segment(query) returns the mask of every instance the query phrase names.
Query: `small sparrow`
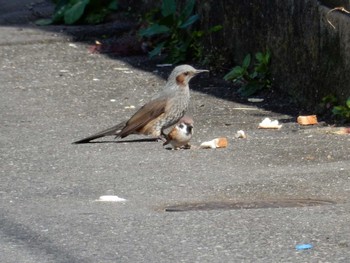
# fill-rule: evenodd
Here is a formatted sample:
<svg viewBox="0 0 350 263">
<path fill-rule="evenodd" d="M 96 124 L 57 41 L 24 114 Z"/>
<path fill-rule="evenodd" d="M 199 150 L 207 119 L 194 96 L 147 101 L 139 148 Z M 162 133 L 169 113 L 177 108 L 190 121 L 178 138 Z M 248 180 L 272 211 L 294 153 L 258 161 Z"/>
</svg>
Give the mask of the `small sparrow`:
<svg viewBox="0 0 350 263">
<path fill-rule="evenodd" d="M 166 142 L 164 142 L 163 146 L 170 144 L 174 147 L 175 151 L 181 148 L 188 149 L 190 148 L 189 141 L 191 140 L 193 133 L 193 121 L 190 117 L 184 116 L 185 117 L 181 118 L 174 128 L 170 131 L 168 135 L 166 135 Z"/>
</svg>

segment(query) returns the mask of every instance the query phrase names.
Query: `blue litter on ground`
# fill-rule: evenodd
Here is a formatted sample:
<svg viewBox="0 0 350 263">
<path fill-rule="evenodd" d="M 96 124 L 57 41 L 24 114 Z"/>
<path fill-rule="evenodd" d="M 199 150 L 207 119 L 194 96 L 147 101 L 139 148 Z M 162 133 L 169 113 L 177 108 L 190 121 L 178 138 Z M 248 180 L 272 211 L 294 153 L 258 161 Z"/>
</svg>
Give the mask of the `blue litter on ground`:
<svg viewBox="0 0 350 263">
<path fill-rule="evenodd" d="M 295 246 L 296 250 L 305 250 L 312 249 L 313 247 L 313 245 L 311 244 L 299 244 Z"/>
</svg>

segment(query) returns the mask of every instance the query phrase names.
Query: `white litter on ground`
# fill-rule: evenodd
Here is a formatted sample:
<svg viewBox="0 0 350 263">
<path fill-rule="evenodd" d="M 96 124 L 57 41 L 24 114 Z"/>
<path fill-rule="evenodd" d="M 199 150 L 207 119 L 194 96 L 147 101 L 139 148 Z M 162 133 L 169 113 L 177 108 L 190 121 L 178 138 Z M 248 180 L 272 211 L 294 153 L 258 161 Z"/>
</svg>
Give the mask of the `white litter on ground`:
<svg viewBox="0 0 350 263">
<path fill-rule="evenodd" d="M 258 128 L 267 129 L 279 129 L 283 126 L 280 124 L 279 124 L 278 120 L 271 120 L 270 118 L 266 118 L 260 123 L 259 124 Z"/>
<path fill-rule="evenodd" d="M 254 103 L 259 103 L 264 101 L 264 99 L 260 98 L 248 98 L 248 101 Z"/>
<path fill-rule="evenodd" d="M 243 130 L 240 130 L 236 132 L 235 137 L 235 138 L 239 138 L 246 139 L 247 137 L 247 136 Z"/>
<path fill-rule="evenodd" d="M 155 66 L 160 67 L 170 67 L 174 65 L 172 64 L 158 64 Z"/>
<path fill-rule="evenodd" d="M 119 196 L 111 195 L 103 195 L 105 196 L 100 196 L 99 199 L 98 199 L 94 201 L 105 202 L 123 202 L 127 201 L 126 199 L 118 197 Z"/>
<path fill-rule="evenodd" d="M 210 149 L 221 148 L 226 148 L 228 144 L 227 138 L 223 138 L 225 137 L 221 138 L 217 138 L 210 141 L 206 141 L 202 143 L 201 142 L 200 148 L 205 149 L 212 148 Z"/>
<path fill-rule="evenodd" d="M 69 47 L 77 48 L 77 45 L 73 43 L 69 43 Z"/>
</svg>

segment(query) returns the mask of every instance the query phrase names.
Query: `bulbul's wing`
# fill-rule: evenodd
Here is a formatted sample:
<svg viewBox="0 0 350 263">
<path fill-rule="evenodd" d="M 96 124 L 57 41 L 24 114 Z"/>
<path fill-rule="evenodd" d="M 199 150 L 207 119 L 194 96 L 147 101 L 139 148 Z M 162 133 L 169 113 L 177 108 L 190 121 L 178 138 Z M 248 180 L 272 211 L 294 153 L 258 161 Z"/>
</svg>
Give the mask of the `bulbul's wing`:
<svg viewBox="0 0 350 263">
<path fill-rule="evenodd" d="M 118 135 L 119 137 L 123 138 L 131 134 L 136 133 L 147 133 L 149 129 L 152 129 L 152 127 L 147 127 L 151 124 L 159 118 L 160 118 L 164 115 L 165 111 L 168 101 L 168 99 L 164 97 L 159 98 L 155 99 L 146 104 L 137 111 L 127 122 L 125 126 Z"/>
<path fill-rule="evenodd" d="M 165 111 L 165 110 L 168 101 L 165 97 L 159 98 L 153 100 L 146 104 L 142 107 L 127 121 L 122 122 L 112 127 L 80 140 L 77 141 L 73 144 L 87 143 L 92 140 L 106 136 L 115 135 L 115 136 L 123 138 L 131 134 L 136 133 L 145 133 L 145 131 L 153 127 L 147 127 L 147 124 L 152 124 L 150 123 L 160 117 Z"/>
<path fill-rule="evenodd" d="M 118 137 L 119 132 L 125 127 L 126 123 L 126 121 L 124 121 L 112 127 L 102 131 L 90 136 L 75 142 L 74 143 L 74 144 L 87 143 L 91 141 L 92 140 L 106 136 L 113 135 L 117 135 Z"/>
</svg>

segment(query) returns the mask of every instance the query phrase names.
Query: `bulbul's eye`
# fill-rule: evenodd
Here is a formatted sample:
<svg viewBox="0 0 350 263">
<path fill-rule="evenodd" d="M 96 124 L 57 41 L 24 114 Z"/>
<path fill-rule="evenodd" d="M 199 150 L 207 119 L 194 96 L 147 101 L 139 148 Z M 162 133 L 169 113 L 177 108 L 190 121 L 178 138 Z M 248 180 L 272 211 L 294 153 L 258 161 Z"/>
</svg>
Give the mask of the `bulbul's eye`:
<svg viewBox="0 0 350 263">
<path fill-rule="evenodd" d="M 183 74 L 186 76 L 190 75 L 189 74 L 189 72 L 184 72 Z"/>
<path fill-rule="evenodd" d="M 182 124 L 180 124 L 179 127 L 181 129 L 185 126 Z"/>
</svg>

